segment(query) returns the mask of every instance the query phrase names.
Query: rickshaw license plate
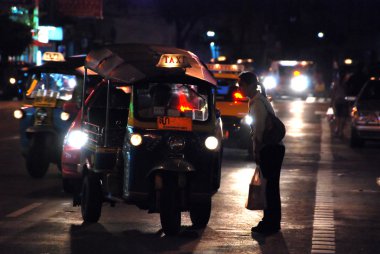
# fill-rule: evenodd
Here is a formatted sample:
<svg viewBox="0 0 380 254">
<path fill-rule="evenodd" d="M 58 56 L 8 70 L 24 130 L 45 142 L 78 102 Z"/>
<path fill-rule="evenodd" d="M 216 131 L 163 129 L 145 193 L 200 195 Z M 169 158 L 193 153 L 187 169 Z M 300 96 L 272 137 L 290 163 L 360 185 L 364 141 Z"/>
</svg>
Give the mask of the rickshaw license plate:
<svg viewBox="0 0 380 254">
<path fill-rule="evenodd" d="M 175 130 L 188 131 L 192 131 L 192 120 L 191 118 L 179 117 L 173 117 L 164 116 L 160 117 L 157 117 L 157 123 L 158 129 L 169 130 Z"/>
<path fill-rule="evenodd" d="M 55 107 L 57 102 L 56 98 L 52 97 L 36 97 L 33 104 L 36 107 Z"/>
</svg>

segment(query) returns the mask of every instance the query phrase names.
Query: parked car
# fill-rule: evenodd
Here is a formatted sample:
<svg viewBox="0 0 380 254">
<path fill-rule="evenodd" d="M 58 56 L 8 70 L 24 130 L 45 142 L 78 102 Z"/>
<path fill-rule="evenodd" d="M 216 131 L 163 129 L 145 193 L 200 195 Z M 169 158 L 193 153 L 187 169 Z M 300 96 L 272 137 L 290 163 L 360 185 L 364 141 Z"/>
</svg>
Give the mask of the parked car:
<svg viewBox="0 0 380 254">
<path fill-rule="evenodd" d="M 350 143 L 351 147 L 356 147 L 361 146 L 368 140 L 375 140 L 380 141 L 380 78 L 373 78 L 368 81 L 364 85 L 357 97 L 350 98 L 355 102 L 351 111 L 351 126 Z"/>
<path fill-rule="evenodd" d="M 244 69 L 244 65 L 234 64 L 208 64 L 207 66 L 213 74 L 218 83 L 216 98 L 216 107 L 220 110 L 223 123 L 223 141 L 225 146 L 242 149 L 247 149 L 248 155 L 252 155 L 252 144 L 250 132 L 251 132 L 250 124 L 252 123 L 252 119 L 248 114 L 248 100 L 239 89 L 237 82 L 238 82 L 238 76 Z"/>
</svg>

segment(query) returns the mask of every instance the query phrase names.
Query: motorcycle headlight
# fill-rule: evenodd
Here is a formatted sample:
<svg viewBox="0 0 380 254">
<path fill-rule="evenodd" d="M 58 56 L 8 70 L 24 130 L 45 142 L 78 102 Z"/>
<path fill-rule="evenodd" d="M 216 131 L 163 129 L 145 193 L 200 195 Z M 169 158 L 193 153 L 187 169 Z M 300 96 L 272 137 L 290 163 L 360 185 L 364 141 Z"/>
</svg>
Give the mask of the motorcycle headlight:
<svg viewBox="0 0 380 254">
<path fill-rule="evenodd" d="M 139 146 L 142 142 L 142 138 L 140 134 L 135 133 L 131 135 L 130 138 L 130 143 L 134 146 Z"/>
<path fill-rule="evenodd" d="M 18 110 L 15 110 L 13 114 L 14 118 L 19 119 L 23 118 L 24 114 L 24 112 L 20 109 L 16 109 Z"/>
<path fill-rule="evenodd" d="M 214 150 L 218 148 L 219 142 L 217 138 L 213 136 L 210 136 L 206 138 L 205 143 L 206 148 L 210 150 Z"/>
<path fill-rule="evenodd" d="M 66 144 L 74 148 L 80 149 L 82 147 L 87 143 L 88 139 L 88 135 L 82 131 L 80 130 L 74 130 L 69 132 L 66 138 Z"/>
<path fill-rule="evenodd" d="M 167 142 L 169 147 L 171 151 L 178 152 L 182 151 L 185 147 L 185 139 L 183 137 L 175 136 L 171 136 L 168 140 Z"/>
<path fill-rule="evenodd" d="M 263 81 L 263 86 L 264 84 L 265 89 L 269 90 L 275 88 L 277 86 L 277 82 L 275 78 L 272 76 L 269 76 L 265 77 Z"/>
<path fill-rule="evenodd" d="M 294 77 L 291 79 L 291 83 L 290 85 L 292 90 L 296 91 L 297 92 L 302 92 L 308 88 L 309 82 L 308 78 L 306 76 L 302 75 Z"/>
</svg>

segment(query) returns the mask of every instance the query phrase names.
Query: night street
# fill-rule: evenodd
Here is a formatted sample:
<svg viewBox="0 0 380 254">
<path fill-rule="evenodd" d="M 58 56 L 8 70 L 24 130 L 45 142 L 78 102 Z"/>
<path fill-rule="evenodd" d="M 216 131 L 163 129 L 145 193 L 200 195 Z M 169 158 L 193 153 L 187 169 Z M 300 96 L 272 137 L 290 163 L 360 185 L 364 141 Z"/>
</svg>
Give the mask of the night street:
<svg viewBox="0 0 380 254">
<path fill-rule="evenodd" d="M 330 128 L 325 116 L 329 103 L 325 101 L 307 102 L 300 100 L 275 100 L 274 104 L 277 114 L 286 124 L 287 132 L 285 140 L 286 150 L 285 159 L 281 173 L 282 229 L 279 233 L 266 237 L 251 234 L 250 229 L 259 222 L 262 216 L 262 211 L 250 211 L 244 208 L 249 182 L 256 164 L 247 160 L 247 152 L 243 150 L 225 148 L 222 166 L 222 183 L 218 193 L 213 198 L 213 204 L 210 222 L 204 230 L 195 230 L 191 228 L 191 222 L 187 213 L 182 213 L 182 229 L 178 236 L 167 237 L 162 233 L 159 214 L 150 214 L 134 206 L 121 203 L 114 208 L 104 203 L 100 223 L 90 224 L 82 224 L 80 207 L 73 207 L 71 197 L 62 191 L 61 176 L 56 167 L 51 164 L 47 175 L 41 179 L 33 179 L 27 174 L 24 160 L 20 153 L 18 121 L 12 117 L 13 112 L 21 103 L 16 101 L 0 101 L 0 253 L 52 253 L 234 253 L 336 253 L 340 254 L 357 253 L 377 253 L 380 248 L 379 238 L 380 234 L 380 144 L 368 142 L 363 148 L 351 149 L 348 143 L 349 130 L 347 129 L 343 140 L 331 136 Z"/>
</svg>

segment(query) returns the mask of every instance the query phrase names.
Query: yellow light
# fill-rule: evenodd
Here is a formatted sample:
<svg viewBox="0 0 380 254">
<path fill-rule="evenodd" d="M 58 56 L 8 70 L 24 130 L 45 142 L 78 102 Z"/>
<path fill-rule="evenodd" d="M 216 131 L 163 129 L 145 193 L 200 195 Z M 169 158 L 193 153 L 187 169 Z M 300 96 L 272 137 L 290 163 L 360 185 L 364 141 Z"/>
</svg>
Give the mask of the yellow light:
<svg viewBox="0 0 380 254">
<path fill-rule="evenodd" d="M 226 56 L 220 56 L 216 59 L 221 62 L 223 61 L 226 61 Z"/>
<path fill-rule="evenodd" d="M 24 114 L 22 110 L 18 109 L 14 111 L 13 116 L 17 119 L 21 119 L 22 118 Z"/>
<path fill-rule="evenodd" d="M 353 63 L 352 59 L 347 58 L 347 59 L 344 60 L 344 63 L 348 65 L 351 65 Z"/>
<path fill-rule="evenodd" d="M 9 80 L 9 83 L 13 85 L 16 83 L 16 79 L 13 77 L 12 76 Z"/>
<path fill-rule="evenodd" d="M 69 120 L 70 116 L 70 114 L 66 112 L 62 112 L 60 116 L 61 120 L 65 121 Z"/>
<path fill-rule="evenodd" d="M 142 142 L 142 138 L 140 134 L 132 134 L 130 138 L 130 141 L 133 146 L 139 146 Z"/>
<path fill-rule="evenodd" d="M 252 63 L 253 61 L 254 60 L 250 58 L 248 59 L 247 60 L 248 63 Z"/>
<path fill-rule="evenodd" d="M 178 54 L 163 54 L 160 58 L 159 63 L 158 61 L 157 67 L 172 68 L 183 68 L 190 67 L 189 63 L 188 63 L 187 59 L 184 55 Z"/>
<path fill-rule="evenodd" d="M 293 74 L 295 76 L 300 76 L 301 72 L 300 74 L 300 71 L 294 71 Z"/>
</svg>

